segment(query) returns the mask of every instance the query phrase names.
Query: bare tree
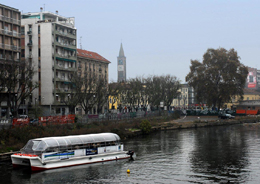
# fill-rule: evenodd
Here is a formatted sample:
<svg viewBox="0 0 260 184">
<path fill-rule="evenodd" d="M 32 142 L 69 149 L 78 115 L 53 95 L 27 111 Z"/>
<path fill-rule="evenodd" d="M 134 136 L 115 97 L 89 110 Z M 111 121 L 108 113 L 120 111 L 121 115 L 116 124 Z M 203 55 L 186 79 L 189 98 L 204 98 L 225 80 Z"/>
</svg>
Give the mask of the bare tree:
<svg viewBox="0 0 260 184">
<path fill-rule="evenodd" d="M 4 93 L 5 98 L 7 101 L 7 116 L 8 118 L 10 114 L 10 110 L 12 110 L 15 117 L 19 116 L 18 115 L 18 109 L 20 108 L 21 104 L 24 104 L 26 98 L 28 98 L 34 89 L 35 90 L 39 86 L 37 82 L 32 82 L 32 78 L 35 73 L 34 67 L 33 67 L 31 63 L 24 61 L 19 62 L 13 61 L 8 61 L 10 62 L 5 62 L 0 64 L 0 78 L 2 91 L 3 89 L 2 94 Z"/>
<path fill-rule="evenodd" d="M 145 81 L 145 93 L 151 106 L 157 106 L 157 108 L 160 104 L 160 102 L 164 102 L 164 105 L 168 107 L 169 107 L 173 100 L 173 99 L 177 97 L 179 93 L 178 90 L 180 87 L 180 82 L 175 76 L 167 75 L 165 76 L 149 76 Z"/>
</svg>

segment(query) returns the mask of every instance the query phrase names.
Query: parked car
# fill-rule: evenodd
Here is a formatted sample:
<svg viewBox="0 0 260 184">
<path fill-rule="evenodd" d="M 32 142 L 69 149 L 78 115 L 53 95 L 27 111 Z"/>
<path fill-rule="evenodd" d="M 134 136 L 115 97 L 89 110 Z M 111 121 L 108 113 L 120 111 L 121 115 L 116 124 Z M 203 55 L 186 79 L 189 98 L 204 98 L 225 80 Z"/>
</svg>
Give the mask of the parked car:
<svg viewBox="0 0 260 184">
<path fill-rule="evenodd" d="M 28 115 L 19 115 L 19 118 L 26 119 L 28 118 Z"/>
<path fill-rule="evenodd" d="M 39 121 L 38 123 L 38 119 L 30 119 L 30 124 L 33 125 L 38 125 Z"/>
<path fill-rule="evenodd" d="M 224 119 L 233 119 L 236 117 L 231 115 L 231 114 L 224 113 L 220 113 L 218 116 L 219 118 Z"/>
<path fill-rule="evenodd" d="M 200 113 L 205 115 L 209 113 L 210 112 L 206 109 L 205 109 L 200 112 Z"/>
</svg>

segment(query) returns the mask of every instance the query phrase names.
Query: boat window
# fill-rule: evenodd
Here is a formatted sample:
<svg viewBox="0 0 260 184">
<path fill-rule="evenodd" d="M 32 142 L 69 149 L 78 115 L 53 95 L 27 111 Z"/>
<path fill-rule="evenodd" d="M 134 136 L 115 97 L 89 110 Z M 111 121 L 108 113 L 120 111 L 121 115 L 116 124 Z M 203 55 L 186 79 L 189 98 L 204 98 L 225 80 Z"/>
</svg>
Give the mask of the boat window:
<svg viewBox="0 0 260 184">
<path fill-rule="evenodd" d="M 105 142 L 101 142 L 100 146 L 103 147 L 107 146 L 106 145 Z"/>
<path fill-rule="evenodd" d="M 119 144 L 120 138 L 117 134 L 111 133 L 103 133 L 99 134 L 91 134 L 75 136 L 57 137 L 52 137 L 41 139 L 42 140 L 37 139 L 28 141 L 28 142 L 23 149 L 28 149 L 28 151 L 30 150 L 42 152 L 48 149 L 48 151 L 52 150 L 55 148 L 59 149 L 61 151 L 77 149 L 89 148 L 93 148 L 97 146 L 100 147 L 108 146 L 117 145 Z"/>
<path fill-rule="evenodd" d="M 66 146 L 62 146 L 58 149 L 62 152 L 68 150 L 68 147 Z"/>
<path fill-rule="evenodd" d="M 59 143 L 55 140 L 57 139 L 48 139 L 43 141 L 46 142 L 47 146 L 50 147 L 58 147 L 59 145 Z"/>
<path fill-rule="evenodd" d="M 32 140 L 29 140 L 25 146 L 21 149 L 22 153 L 27 153 L 32 152 L 33 142 Z"/>
<path fill-rule="evenodd" d="M 32 140 L 33 144 L 32 148 L 33 150 L 37 149 L 37 147 L 41 141 L 37 141 L 33 140 L 33 142 Z"/>
<path fill-rule="evenodd" d="M 43 151 L 48 148 L 45 142 L 44 141 L 40 141 L 40 142 L 36 149 L 34 150 L 37 151 Z"/>
<path fill-rule="evenodd" d="M 56 139 L 57 143 L 58 141 L 59 146 L 67 146 L 68 144 L 66 140 L 64 139 Z"/>
</svg>

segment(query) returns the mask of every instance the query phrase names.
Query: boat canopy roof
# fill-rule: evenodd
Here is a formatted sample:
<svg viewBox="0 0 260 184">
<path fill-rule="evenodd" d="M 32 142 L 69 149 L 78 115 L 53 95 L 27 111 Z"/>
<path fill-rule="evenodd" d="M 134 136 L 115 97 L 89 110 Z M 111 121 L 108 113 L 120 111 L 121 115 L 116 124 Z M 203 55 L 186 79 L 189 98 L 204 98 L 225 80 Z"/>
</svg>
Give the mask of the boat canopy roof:
<svg viewBox="0 0 260 184">
<path fill-rule="evenodd" d="M 48 148 L 52 148 L 67 147 L 75 145 L 80 145 L 92 143 L 105 142 L 116 142 L 120 140 L 120 138 L 117 134 L 111 133 L 102 133 L 98 134 L 94 134 L 78 135 L 69 136 L 55 137 L 38 138 L 29 140 L 23 149 L 25 151 L 40 151 L 42 152 L 48 149 Z"/>
</svg>

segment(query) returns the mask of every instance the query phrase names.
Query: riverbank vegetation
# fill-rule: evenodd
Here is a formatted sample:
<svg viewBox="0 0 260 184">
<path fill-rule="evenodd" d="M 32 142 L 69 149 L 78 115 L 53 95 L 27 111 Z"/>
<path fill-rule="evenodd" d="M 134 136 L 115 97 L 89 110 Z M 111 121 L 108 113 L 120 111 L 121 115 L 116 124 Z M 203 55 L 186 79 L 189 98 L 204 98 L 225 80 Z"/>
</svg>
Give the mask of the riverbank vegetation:
<svg viewBox="0 0 260 184">
<path fill-rule="evenodd" d="M 75 135 L 96 133 L 109 132 L 115 133 L 119 135 L 123 139 L 133 136 L 145 134 L 148 134 L 154 131 L 158 131 L 165 130 L 206 127 L 209 126 L 227 125 L 243 123 L 253 123 L 260 122 L 260 117 L 256 116 L 237 117 L 231 120 L 218 120 L 218 119 L 209 121 L 207 120 L 199 120 L 179 122 L 176 119 L 180 118 L 178 114 L 174 114 L 170 116 L 162 116 L 149 118 L 137 119 L 130 119 L 122 121 L 107 121 L 88 123 L 63 124 L 63 125 L 36 126 L 11 127 L 0 130 L 0 153 L 12 151 L 18 151 L 26 144 L 29 139 L 44 137 L 60 136 Z"/>
<path fill-rule="evenodd" d="M 119 135 L 123 139 L 131 134 L 136 131 L 141 131 L 145 133 L 149 133 L 151 131 L 151 127 L 159 126 L 163 123 L 169 121 L 179 118 L 179 114 L 175 113 L 170 116 L 163 116 L 147 118 L 138 119 L 134 119 L 111 121 L 107 121 L 88 123 L 81 123 L 69 124 L 57 125 L 39 126 L 29 125 L 31 126 L 14 127 L 4 128 L 0 130 L 0 153 L 12 151 L 17 151 L 21 149 L 25 145 L 29 139 L 44 137 L 60 136 L 75 135 L 96 133 L 109 132 L 115 133 Z"/>
</svg>

